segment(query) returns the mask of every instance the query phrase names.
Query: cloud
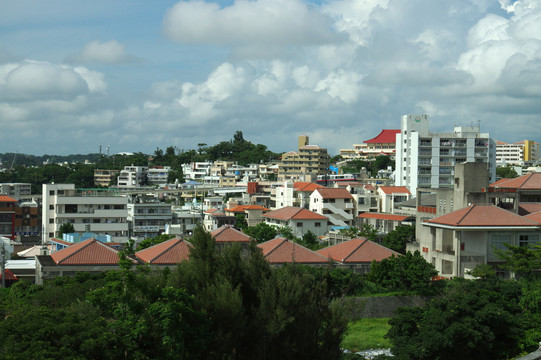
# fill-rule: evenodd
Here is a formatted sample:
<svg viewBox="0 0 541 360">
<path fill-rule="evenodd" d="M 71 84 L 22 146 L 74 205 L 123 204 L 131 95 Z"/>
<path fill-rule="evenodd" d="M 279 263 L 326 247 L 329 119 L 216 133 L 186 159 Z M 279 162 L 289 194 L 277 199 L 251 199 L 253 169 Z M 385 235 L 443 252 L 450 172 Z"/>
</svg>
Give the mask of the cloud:
<svg viewBox="0 0 541 360">
<path fill-rule="evenodd" d="M 102 42 L 95 40 L 86 44 L 83 49 L 71 54 L 66 57 L 65 62 L 73 64 L 119 64 L 137 61 L 137 58 L 132 55 L 127 54 L 125 51 L 125 45 L 121 44 L 114 40 Z"/>
<path fill-rule="evenodd" d="M 179 2 L 168 11 L 163 22 L 163 32 L 171 39 L 178 42 L 191 44 L 198 43 L 217 45 L 254 46 L 299 46 L 319 44 L 340 41 L 341 37 L 333 31 L 331 19 L 299 0 L 257 0 L 253 1 L 237 0 L 232 5 L 221 8 L 217 3 L 209 3 L 197 0 Z"/>
</svg>

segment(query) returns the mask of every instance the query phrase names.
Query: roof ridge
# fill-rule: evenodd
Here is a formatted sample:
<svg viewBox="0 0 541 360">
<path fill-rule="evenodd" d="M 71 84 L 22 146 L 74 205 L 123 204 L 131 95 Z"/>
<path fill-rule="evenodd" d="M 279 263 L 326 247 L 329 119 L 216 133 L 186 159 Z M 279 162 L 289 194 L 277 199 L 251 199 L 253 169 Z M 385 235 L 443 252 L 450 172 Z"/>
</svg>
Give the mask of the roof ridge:
<svg viewBox="0 0 541 360">
<path fill-rule="evenodd" d="M 281 239 L 282 239 L 282 242 L 281 242 L 276 246 L 268 253 L 267 253 L 266 257 L 267 257 L 275 251 L 287 241 L 289 240 L 285 238 L 276 238 L 272 240 Z M 271 239 L 270 241 L 272 241 Z"/>
<path fill-rule="evenodd" d="M 527 174 L 525 179 L 521 185 L 518 187 L 521 188 L 526 184 L 526 182 L 530 180 L 530 178 L 535 174 L 533 173 L 529 173 L 531 174 Z"/>
<path fill-rule="evenodd" d="M 349 257 L 351 257 L 353 253 L 357 251 L 361 246 L 365 244 L 368 240 L 366 237 L 355 249 L 349 253 L 349 255 L 342 259 L 342 262 L 346 261 Z M 359 237 L 359 239 L 362 239 L 362 237 Z M 351 241 L 354 239 L 350 240 Z"/>
<path fill-rule="evenodd" d="M 457 221 L 456 225 L 459 225 L 461 221 L 465 219 L 465 218 L 473 209 L 473 208 L 477 206 L 477 204 L 473 204 L 459 220 L 460 221 Z"/>
<path fill-rule="evenodd" d="M 85 244 L 78 249 L 67 256 L 61 259 L 58 263 L 63 262 L 70 258 L 81 251 L 87 247 L 91 244 L 97 241 L 95 238 L 89 238 L 89 239 L 84 241 L 87 241 L 89 242 L 86 244 Z M 65 248 L 67 249 L 71 248 L 69 247 Z M 92 241 L 89 241 L 87 240 L 91 240 Z M 81 242 L 80 244 L 82 244 Z"/>
<path fill-rule="evenodd" d="M 172 243 L 173 244 L 167 247 L 153 258 L 148 261 L 148 263 L 151 263 L 159 257 L 163 255 L 166 251 L 170 250 L 170 249 L 178 244 L 178 241 L 176 242 L 171 241 Z M 176 238 L 170 239 L 173 240 L 175 239 L 180 241 L 180 239 L 175 237 Z M 158 243 L 157 245 L 159 245 Z"/>
</svg>

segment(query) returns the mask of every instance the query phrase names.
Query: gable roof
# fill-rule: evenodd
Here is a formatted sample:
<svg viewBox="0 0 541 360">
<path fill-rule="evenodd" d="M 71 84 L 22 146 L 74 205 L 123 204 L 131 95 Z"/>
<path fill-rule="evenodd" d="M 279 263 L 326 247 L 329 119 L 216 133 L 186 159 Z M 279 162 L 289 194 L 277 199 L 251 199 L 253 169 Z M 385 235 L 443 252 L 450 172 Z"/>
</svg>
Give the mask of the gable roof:
<svg viewBox="0 0 541 360">
<path fill-rule="evenodd" d="M 388 220 L 399 221 L 403 221 L 409 217 L 409 216 L 398 215 L 382 213 L 374 213 L 368 212 L 370 213 L 363 213 L 359 215 L 358 214 L 358 218 L 366 218 L 377 219 Z"/>
<path fill-rule="evenodd" d="M 296 243 L 280 237 L 273 239 L 257 245 L 261 249 L 266 260 L 273 264 L 293 263 L 314 264 L 325 264 L 329 262 L 328 258 L 304 247 Z"/>
<path fill-rule="evenodd" d="M 5 280 L 10 281 L 14 281 L 19 279 L 14 275 L 12 271 L 6 268 L 5 270 L 4 268 Z M 0 271 L 0 279 L 2 279 L 2 275 Z"/>
<path fill-rule="evenodd" d="M 353 197 L 349 191 L 347 189 L 343 188 L 320 188 L 313 191 L 318 193 L 325 199 L 353 199 Z"/>
<path fill-rule="evenodd" d="M 512 212 L 493 205 L 483 204 L 475 204 L 468 207 L 428 220 L 423 224 L 435 224 L 444 225 L 452 227 L 533 227 L 540 225 L 535 222 Z"/>
<path fill-rule="evenodd" d="M 496 188 L 521 189 L 537 190 L 541 190 L 541 173 L 533 173 L 525 175 L 516 178 L 510 179 L 502 179 L 496 182 L 489 185 L 489 187 Z"/>
<path fill-rule="evenodd" d="M 118 251 L 99 241 L 93 238 L 91 238 L 63 249 L 51 254 L 51 258 L 59 265 L 118 265 L 119 258 Z"/>
<path fill-rule="evenodd" d="M 380 186 L 379 189 L 380 189 L 386 194 L 392 194 L 399 193 L 403 194 L 404 193 L 411 194 L 407 187 L 403 186 Z"/>
<path fill-rule="evenodd" d="M 541 203 L 520 203 L 518 207 L 518 214 L 522 216 L 540 211 L 541 211 Z"/>
<path fill-rule="evenodd" d="M 380 261 L 393 255 L 397 256 L 402 255 L 397 252 L 375 243 L 365 238 L 360 237 L 331 246 L 317 251 L 320 254 L 336 261 L 348 264 L 349 263 L 370 263 L 373 261 Z"/>
<path fill-rule="evenodd" d="M 402 131 L 399 129 L 383 129 L 376 137 L 369 140 L 364 141 L 364 143 L 396 143 L 396 134 L 400 133 Z"/>
<path fill-rule="evenodd" d="M 324 216 L 303 208 L 290 206 L 288 206 L 272 211 L 268 212 L 262 215 L 264 217 L 283 220 L 328 220 L 328 218 Z"/>
<path fill-rule="evenodd" d="M 293 188 L 297 191 L 313 192 L 316 189 L 320 188 L 324 188 L 324 186 L 315 183 L 307 182 L 294 182 L 293 184 Z"/>
<path fill-rule="evenodd" d="M 234 242 L 242 242 L 246 243 L 251 241 L 251 238 L 247 235 L 238 230 L 226 225 L 214 230 L 210 233 L 217 243 Z"/>
<path fill-rule="evenodd" d="M 174 265 L 188 259 L 192 245 L 188 242 L 178 238 L 174 238 L 139 251 L 135 253 L 135 256 L 146 263 L 158 265 Z"/>
</svg>

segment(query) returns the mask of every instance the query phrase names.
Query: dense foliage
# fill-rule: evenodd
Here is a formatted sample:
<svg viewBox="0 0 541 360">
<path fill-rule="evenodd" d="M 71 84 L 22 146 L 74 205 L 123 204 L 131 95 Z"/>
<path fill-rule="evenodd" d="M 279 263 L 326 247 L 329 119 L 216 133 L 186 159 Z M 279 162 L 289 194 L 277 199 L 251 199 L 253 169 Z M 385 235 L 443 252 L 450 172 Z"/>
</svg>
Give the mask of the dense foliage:
<svg viewBox="0 0 541 360">
<path fill-rule="evenodd" d="M 523 350 L 533 350 L 532 343 L 527 344 L 528 338 L 523 335 L 529 326 L 521 302 L 522 291 L 519 282 L 501 280 L 494 277 L 488 279 L 474 280 L 454 279 L 443 296 L 433 299 L 422 308 L 400 308 L 390 321 L 391 329 L 387 335 L 392 344 L 392 351 L 396 360 L 425 360 L 484 359 L 488 360 L 507 359 L 519 354 Z"/>
<path fill-rule="evenodd" d="M 80 274 L 74 277 L 59 277 L 43 286 L 38 286 L 20 282 L 8 289 L 0 289 L 0 357 L 4 359 L 222 359 L 339 359 L 341 354 L 339 347 L 346 323 L 339 311 L 330 306 L 331 298 L 326 280 L 296 265 L 286 266 L 272 270 L 254 244 L 247 250 L 235 245 L 218 251 L 210 234 L 198 227 L 192 240 L 194 246 L 190 260 L 182 263 L 173 271 L 152 272 L 146 267 L 134 268 L 128 256 L 130 251 L 122 252 L 120 260 L 121 270 L 95 276 Z"/>
<path fill-rule="evenodd" d="M 385 247 L 389 248 L 402 254 L 405 254 L 406 248 L 407 243 L 415 240 L 415 227 L 407 225 L 400 225 L 394 230 L 390 232 L 383 238 L 382 243 Z"/>
<path fill-rule="evenodd" d="M 364 167 L 368 173 L 374 177 L 376 176 L 379 170 L 383 170 L 390 166 L 394 169 L 395 163 L 389 156 L 383 155 L 378 155 L 373 161 L 357 159 L 347 161 L 345 165 L 340 166 L 342 173 L 347 173 L 358 174 Z"/>
</svg>

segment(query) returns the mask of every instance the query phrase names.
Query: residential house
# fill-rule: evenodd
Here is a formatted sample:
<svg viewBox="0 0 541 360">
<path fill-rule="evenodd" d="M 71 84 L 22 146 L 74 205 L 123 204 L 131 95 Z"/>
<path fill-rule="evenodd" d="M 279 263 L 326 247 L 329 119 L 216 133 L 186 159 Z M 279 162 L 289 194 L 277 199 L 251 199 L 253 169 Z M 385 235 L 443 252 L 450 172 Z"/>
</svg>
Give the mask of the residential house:
<svg viewBox="0 0 541 360">
<path fill-rule="evenodd" d="M 294 182 L 286 181 L 283 185 L 275 188 L 275 209 L 281 208 L 287 206 L 292 206 L 309 208 L 310 198 L 311 193 L 316 189 L 320 188 L 324 188 L 324 186 L 309 182 Z"/>
<path fill-rule="evenodd" d="M 399 226 L 404 225 L 411 225 L 414 221 L 414 217 L 402 215 L 389 214 L 381 213 L 363 213 L 357 216 L 357 220 L 359 225 L 366 224 L 371 226 L 375 228 L 380 236 L 385 235 L 394 230 Z"/>
<path fill-rule="evenodd" d="M 260 205 L 238 205 L 231 208 L 225 210 L 226 215 L 234 216 L 239 215 L 244 216 L 247 223 L 247 226 L 251 227 L 256 225 L 264 221 L 263 214 L 270 210 Z"/>
<path fill-rule="evenodd" d="M 262 215 L 265 219 L 265 223 L 277 227 L 290 227 L 294 236 L 301 237 L 309 231 L 319 237 L 325 234 L 328 230 L 328 217 L 324 216 L 303 208 L 295 207 L 290 206 L 268 212 Z"/>
<path fill-rule="evenodd" d="M 317 253 L 329 258 L 338 263 L 339 266 L 352 269 L 357 273 L 366 274 L 369 272 L 372 261 L 379 261 L 392 256 L 400 256 L 401 254 L 369 240 L 361 237 L 342 242 L 317 251 Z"/>
<path fill-rule="evenodd" d="M 503 261 L 496 256 L 496 250 L 505 250 L 505 243 L 518 246 L 527 246 L 540 243 L 541 223 L 493 205 L 483 204 L 475 204 L 423 222 L 422 226 L 430 229 L 430 235 L 420 239 L 421 253 L 426 260 L 434 265 L 441 276 L 450 278 L 455 276 L 464 277 L 479 264 L 488 264 L 497 268 Z"/>
<path fill-rule="evenodd" d="M 409 190 L 404 186 L 381 186 L 376 190 L 380 197 L 380 212 L 385 213 L 394 213 L 395 205 L 406 201 L 411 198 L 411 194 Z"/>
<path fill-rule="evenodd" d="M 228 225 L 223 226 L 210 232 L 211 236 L 215 239 L 215 244 L 220 248 L 228 245 L 239 244 L 245 249 L 251 242 L 251 237 L 238 230 Z"/>
<path fill-rule="evenodd" d="M 159 270 L 175 266 L 181 262 L 189 259 L 190 252 L 193 247 L 191 243 L 179 238 L 174 238 L 136 252 L 135 257 L 142 262 L 149 265 L 152 270 Z"/>
<path fill-rule="evenodd" d="M 356 212 L 354 198 L 347 189 L 339 188 L 319 188 L 314 190 L 310 196 L 310 210 L 314 212 L 327 217 L 332 225 L 337 226 L 352 226 L 354 222 L 354 215 Z"/>
<path fill-rule="evenodd" d="M 45 279 L 51 279 L 57 276 L 73 276 L 78 272 L 99 273 L 110 270 L 119 270 L 119 258 L 118 251 L 104 243 L 92 238 L 70 246 L 49 255 L 38 255 L 36 258 L 36 284 L 41 285 Z"/>
<path fill-rule="evenodd" d="M 289 240 L 278 237 L 276 238 L 257 245 L 262 251 L 264 258 L 272 265 L 278 266 L 287 263 L 293 263 L 316 266 L 326 266 L 330 264 L 330 259 Z"/>
</svg>

